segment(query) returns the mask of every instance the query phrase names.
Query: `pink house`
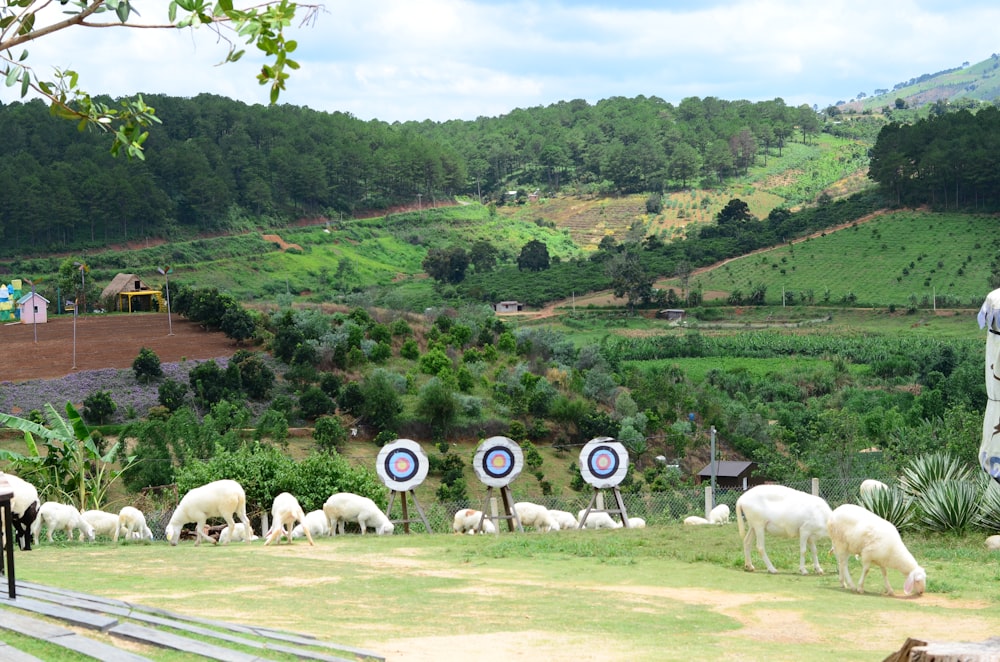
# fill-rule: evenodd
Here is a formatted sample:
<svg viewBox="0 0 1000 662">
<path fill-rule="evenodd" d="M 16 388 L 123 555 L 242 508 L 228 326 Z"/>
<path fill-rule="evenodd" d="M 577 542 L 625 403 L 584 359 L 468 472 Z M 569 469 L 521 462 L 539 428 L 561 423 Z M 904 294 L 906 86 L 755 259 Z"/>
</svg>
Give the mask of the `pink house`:
<svg viewBox="0 0 1000 662">
<path fill-rule="evenodd" d="M 21 322 L 27 324 L 47 322 L 47 307 L 50 302 L 39 294 L 30 292 L 16 301 Z"/>
</svg>

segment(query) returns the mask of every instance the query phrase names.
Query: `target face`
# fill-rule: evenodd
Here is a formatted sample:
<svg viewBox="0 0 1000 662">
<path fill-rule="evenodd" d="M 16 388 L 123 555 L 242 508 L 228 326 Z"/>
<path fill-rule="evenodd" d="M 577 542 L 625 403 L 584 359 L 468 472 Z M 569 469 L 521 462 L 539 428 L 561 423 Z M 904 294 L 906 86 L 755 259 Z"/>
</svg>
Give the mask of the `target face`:
<svg viewBox="0 0 1000 662">
<path fill-rule="evenodd" d="M 597 488 L 608 488 L 617 486 L 626 476 L 629 465 L 628 452 L 622 444 L 609 437 L 600 437 L 591 440 L 581 449 L 580 459 L 581 475 L 585 482 Z"/>
<path fill-rule="evenodd" d="M 421 484 L 426 477 L 429 466 L 426 454 L 417 442 L 407 439 L 399 439 L 382 447 L 376 459 L 376 472 L 384 484 L 393 491 L 408 491 Z"/>
<path fill-rule="evenodd" d="M 509 484 L 520 472 L 523 466 L 523 455 L 519 446 L 508 438 L 499 436 L 490 438 L 482 442 L 478 448 L 473 461 L 475 471 L 480 480 L 485 484 L 492 487 L 503 487 Z"/>
</svg>

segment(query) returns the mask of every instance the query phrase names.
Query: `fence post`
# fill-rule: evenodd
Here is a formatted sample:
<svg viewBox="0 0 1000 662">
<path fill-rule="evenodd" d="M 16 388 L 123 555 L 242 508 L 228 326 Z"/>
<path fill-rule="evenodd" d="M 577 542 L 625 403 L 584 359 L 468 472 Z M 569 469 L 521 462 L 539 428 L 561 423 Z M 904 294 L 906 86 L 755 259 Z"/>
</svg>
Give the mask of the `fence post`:
<svg viewBox="0 0 1000 662">
<path fill-rule="evenodd" d="M 266 537 L 269 528 L 268 513 L 267 509 L 261 509 L 261 518 L 262 528 L 261 537 Z"/>
<path fill-rule="evenodd" d="M 598 491 L 597 496 L 596 494 L 595 510 L 601 511 L 605 510 L 605 507 L 603 491 Z"/>
<path fill-rule="evenodd" d="M 498 504 L 496 496 L 492 496 L 489 500 L 489 517 L 495 528 L 495 529 L 499 534 L 498 511 Z"/>
<path fill-rule="evenodd" d="M 811 488 L 813 496 L 819 496 L 819 479 L 815 477 L 811 479 Z"/>
<path fill-rule="evenodd" d="M 705 518 L 707 519 L 713 507 L 713 501 L 712 485 L 705 485 Z"/>
</svg>

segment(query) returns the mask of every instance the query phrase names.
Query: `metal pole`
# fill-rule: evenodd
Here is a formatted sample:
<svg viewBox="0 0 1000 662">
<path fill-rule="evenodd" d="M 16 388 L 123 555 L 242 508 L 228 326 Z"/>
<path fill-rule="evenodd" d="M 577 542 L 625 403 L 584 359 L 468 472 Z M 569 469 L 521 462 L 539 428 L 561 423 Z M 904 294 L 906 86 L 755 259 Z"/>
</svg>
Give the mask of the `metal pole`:
<svg viewBox="0 0 1000 662">
<path fill-rule="evenodd" d="M 168 312 L 168 336 L 173 336 L 172 328 L 171 313 L 170 299 L 169 286 L 169 280 L 165 273 L 164 276 L 165 276 L 167 304 Z"/>
<path fill-rule="evenodd" d="M 710 462 L 711 470 L 710 474 L 711 480 L 712 502 L 713 509 L 715 505 L 716 481 L 717 470 L 716 461 L 716 430 L 713 425 L 710 429 Z"/>
<path fill-rule="evenodd" d="M 76 335 L 77 313 L 79 300 L 78 302 L 78 298 L 74 303 L 73 322 L 73 360 L 72 369 L 75 370 L 77 369 L 76 362 Z"/>
</svg>

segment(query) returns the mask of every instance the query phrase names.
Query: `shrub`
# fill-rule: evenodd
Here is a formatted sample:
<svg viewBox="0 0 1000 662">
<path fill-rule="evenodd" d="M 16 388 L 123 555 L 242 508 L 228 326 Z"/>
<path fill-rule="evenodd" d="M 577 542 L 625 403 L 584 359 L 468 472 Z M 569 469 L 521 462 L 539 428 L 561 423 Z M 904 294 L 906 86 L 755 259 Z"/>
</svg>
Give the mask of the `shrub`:
<svg viewBox="0 0 1000 662">
<path fill-rule="evenodd" d="M 313 438 L 320 450 L 326 453 L 334 453 L 340 450 L 342 446 L 347 440 L 347 433 L 339 419 L 334 416 L 325 416 L 318 417 L 315 423 L 313 433 Z"/>
<path fill-rule="evenodd" d="M 333 413 L 335 409 L 335 405 L 332 399 L 320 388 L 316 386 L 311 386 L 299 397 L 299 407 L 302 417 L 306 419 L 312 420 L 324 415 Z"/>
<path fill-rule="evenodd" d="M 114 413 L 117 407 L 108 391 L 96 391 L 84 399 L 84 416 L 88 422 L 102 424 L 106 422 Z"/>
<path fill-rule="evenodd" d="M 163 374 L 159 357 L 153 350 L 143 347 L 132 363 L 132 368 L 136 378 L 141 383 L 147 383 L 153 379 L 161 377 Z"/>
<path fill-rule="evenodd" d="M 180 382 L 170 379 L 166 379 L 158 386 L 158 402 L 164 407 L 171 412 L 175 411 L 184 405 L 187 392 L 187 386 Z"/>
<path fill-rule="evenodd" d="M 934 482 L 925 489 L 920 500 L 921 524 L 934 531 L 948 531 L 963 534 L 980 520 L 979 502 L 981 491 L 973 480 L 948 479 Z"/>
<path fill-rule="evenodd" d="M 897 529 L 901 530 L 914 526 L 914 509 L 913 499 L 897 487 L 893 486 L 886 489 L 878 489 L 868 492 L 862 492 L 860 496 L 860 505 L 893 524 Z"/>
</svg>

